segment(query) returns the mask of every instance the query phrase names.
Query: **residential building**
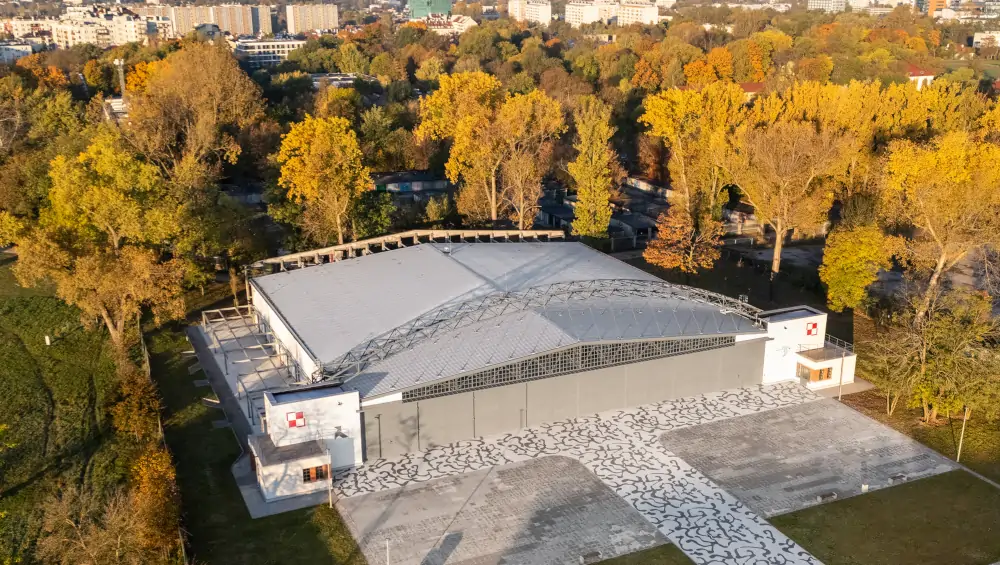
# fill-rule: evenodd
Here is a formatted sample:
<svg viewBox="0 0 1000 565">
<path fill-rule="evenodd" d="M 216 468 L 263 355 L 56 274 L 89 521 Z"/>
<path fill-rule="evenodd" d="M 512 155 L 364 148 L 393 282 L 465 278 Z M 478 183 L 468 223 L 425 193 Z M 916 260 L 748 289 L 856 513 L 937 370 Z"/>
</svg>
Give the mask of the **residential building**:
<svg viewBox="0 0 1000 565">
<path fill-rule="evenodd" d="M 451 15 L 451 0 L 411 0 L 408 2 L 409 18 L 412 20 L 418 20 L 429 16 L 433 14 L 446 15 Z"/>
<path fill-rule="evenodd" d="M 657 6 L 655 4 L 643 2 L 622 2 L 617 9 L 617 24 L 620 26 L 628 26 L 633 24 L 654 25 L 658 23 L 659 19 L 659 14 Z"/>
<path fill-rule="evenodd" d="M 994 47 L 1000 47 L 1000 31 L 988 31 L 986 32 L 976 32 L 974 33 L 972 46 L 977 49 L 985 46 Z"/>
<path fill-rule="evenodd" d="M 254 22 L 255 18 L 254 13 L 254 8 L 248 5 L 234 4 L 227 4 L 212 7 L 213 15 L 213 19 L 212 23 L 216 23 L 223 31 L 227 31 L 236 36 L 250 36 L 257 35 L 259 28 L 255 29 Z"/>
<path fill-rule="evenodd" d="M 427 26 L 430 31 L 440 35 L 459 35 L 472 28 L 478 25 L 471 17 L 460 15 L 445 16 L 443 15 L 433 15 L 418 21 L 423 21 Z"/>
<path fill-rule="evenodd" d="M 286 12 L 287 30 L 289 34 L 296 35 L 318 30 L 333 30 L 339 27 L 338 5 L 331 3 L 323 3 L 321 4 L 290 4 L 286 6 Z"/>
<path fill-rule="evenodd" d="M 562 230 L 514 232 L 425 230 L 409 232 L 258 261 L 248 281 L 248 305 L 205 312 L 195 340 L 212 348 L 197 347 L 202 365 L 215 363 L 238 402 L 249 429 L 249 454 L 260 494 L 267 502 L 328 489 L 332 471 L 458 442 L 639 405 L 715 392 L 748 390 L 786 380 L 816 390 L 854 381 L 855 356 L 852 345 L 826 337 L 827 314 L 806 306 L 764 312 L 746 302 L 703 290 L 669 283 L 578 242 L 562 242 Z M 622 217 L 623 229 L 650 229 L 650 219 Z"/>
<path fill-rule="evenodd" d="M 541 23 L 547 25 L 552 19 L 552 12 L 550 0 L 511 0 L 508 4 L 508 13 L 509 17 L 517 21 L 532 22 Z"/>
<path fill-rule="evenodd" d="M 29 43 L 16 41 L 10 42 L 6 42 L 0 41 L 0 64 L 12 64 L 19 59 L 28 55 L 31 55 L 34 51 L 33 45 Z"/>
<path fill-rule="evenodd" d="M 907 74 L 910 81 L 916 85 L 917 90 L 921 90 L 925 86 L 929 86 L 935 78 L 935 72 L 910 64 L 907 67 Z"/>
<path fill-rule="evenodd" d="M 943 9 L 949 8 L 950 1 L 946 0 L 925 0 L 925 10 L 928 15 L 933 17 L 936 12 Z"/>
<path fill-rule="evenodd" d="M 11 18 L 3 20 L 0 24 L 0 28 L 6 34 L 10 35 L 15 38 L 20 38 L 41 33 L 51 33 L 53 26 L 59 22 L 55 19 L 33 19 Z"/>
<path fill-rule="evenodd" d="M 238 39 L 230 43 L 236 57 L 246 61 L 252 68 L 274 66 L 287 59 L 289 53 L 305 45 L 307 41 L 303 40 L 284 38 L 276 38 L 272 39 Z"/>
<path fill-rule="evenodd" d="M 841 12 L 845 10 L 846 0 L 808 0 L 807 7 L 810 10 L 818 10 L 832 13 L 833 12 Z"/>
<path fill-rule="evenodd" d="M 600 21 L 598 6 L 592 2 L 583 2 L 576 1 L 566 4 L 565 13 L 565 21 L 575 28 L 578 28 L 583 25 Z"/>
<path fill-rule="evenodd" d="M 147 16 L 167 17 L 172 23 L 172 37 L 183 37 L 202 24 L 217 24 L 221 31 L 237 36 L 252 36 L 274 33 L 270 7 L 265 5 L 256 6 L 235 4 L 224 4 L 215 6 L 192 6 L 143 5 L 135 8 L 136 13 Z"/>
</svg>

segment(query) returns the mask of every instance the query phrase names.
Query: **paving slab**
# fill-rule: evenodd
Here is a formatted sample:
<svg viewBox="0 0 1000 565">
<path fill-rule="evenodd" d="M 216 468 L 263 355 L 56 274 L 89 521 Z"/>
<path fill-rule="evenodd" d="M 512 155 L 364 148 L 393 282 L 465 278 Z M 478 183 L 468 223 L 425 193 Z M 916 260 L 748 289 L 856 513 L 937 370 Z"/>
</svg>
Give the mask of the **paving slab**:
<svg viewBox="0 0 1000 565">
<path fill-rule="evenodd" d="M 333 488 L 338 499 L 386 491 L 451 476 L 554 455 L 565 456 L 578 461 L 696 563 L 706 565 L 815 564 L 819 561 L 711 480 L 662 446 L 658 435 L 666 431 L 817 400 L 817 396 L 793 381 L 731 390 L 552 423 L 491 437 L 468 440 L 409 454 L 395 460 L 380 460 L 335 475 Z M 477 561 L 469 561 L 461 565 L 473 565 Z"/>
<path fill-rule="evenodd" d="M 764 517 L 787 513 L 820 503 L 821 497 L 834 493 L 838 500 L 863 493 L 863 484 L 872 490 L 899 483 L 892 478 L 902 474 L 909 481 L 959 468 L 955 463 L 904 435 L 834 400 L 821 400 L 673 431 L 661 435 L 663 446 L 680 457 Z"/>
<path fill-rule="evenodd" d="M 667 539 L 637 511 L 613 492 L 579 462 L 565 457 L 544 457 L 538 459 L 505 465 L 409 485 L 400 489 L 369 494 L 341 500 L 338 507 L 369 563 L 384 563 L 387 540 L 392 565 L 441 565 L 448 563 L 487 565 L 523 565 L 576 564 L 583 555 L 596 555 L 606 559 L 665 544 Z"/>
</svg>

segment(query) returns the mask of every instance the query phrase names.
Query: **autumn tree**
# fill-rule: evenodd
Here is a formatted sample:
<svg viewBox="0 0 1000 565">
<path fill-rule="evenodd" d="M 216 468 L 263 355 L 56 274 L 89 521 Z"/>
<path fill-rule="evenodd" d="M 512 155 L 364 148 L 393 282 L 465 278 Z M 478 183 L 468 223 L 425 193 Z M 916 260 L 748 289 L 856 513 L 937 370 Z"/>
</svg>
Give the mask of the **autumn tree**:
<svg viewBox="0 0 1000 565">
<path fill-rule="evenodd" d="M 757 220 L 771 227 L 776 232 L 771 273 L 772 281 L 779 271 L 784 240 L 789 231 L 821 224 L 832 202 L 832 194 L 821 181 L 832 172 L 841 159 L 842 137 L 827 131 L 818 131 L 813 123 L 779 121 L 756 127 L 744 126 L 738 131 L 726 169 L 746 200 L 754 207 Z"/>
<path fill-rule="evenodd" d="M 389 193 L 372 190 L 365 190 L 352 202 L 349 213 L 354 238 L 360 240 L 383 235 L 389 232 L 392 222 L 392 215 L 396 209 L 392 201 L 392 197 Z"/>
<path fill-rule="evenodd" d="M 130 104 L 127 136 L 147 160 L 159 166 L 168 179 L 180 187 L 201 189 L 217 180 L 223 165 L 235 163 L 241 151 L 238 135 L 262 117 L 263 109 L 260 89 L 239 67 L 226 47 L 204 43 L 190 43 L 147 70 L 143 88 L 134 92 L 128 99 Z M 212 81 L 192 81 L 192 76 L 212 76 Z M 194 198 L 198 192 L 190 191 L 187 196 Z"/>
<path fill-rule="evenodd" d="M 181 203 L 171 196 L 156 167 L 143 162 L 130 152 L 114 130 L 105 130 L 95 138 L 87 150 L 74 159 L 58 157 L 53 161 L 50 173 L 52 183 L 47 205 L 41 212 L 40 223 L 18 234 L 19 260 L 13 269 L 20 283 L 29 287 L 45 279 L 54 281 L 57 295 L 68 303 L 79 307 L 85 324 L 101 319 L 116 347 L 125 348 L 126 327 L 137 319 L 143 308 L 149 307 L 159 319 L 177 317 L 183 313 L 182 282 L 186 267 L 176 259 L 163 260 L 164 247 L 177 236 Z"/>
<path fill-rule="evenodd" d="M 827 286 L 827 302 L 830 309 L 839 312 L 846 308 L 857 308 L 867 296 L 867 288 L 878 279 L 878 271 L 888 269 L 891 265 L 892 249 L 888 244 L 890 240 L 877 225 L 839 227 L 831 232 L 827 238 L 824 249 L 823 262 L 819 269 L 820 280 Z"/>
<path fill-rule="evenodd" d="M 534 90 L 526 94 L 507 95 L 496 78 L 481 72 L 442 75 L 440 89 L 421 100 L 421 122 L 416 131 L 417 139 L 450 139 L 452 143 L 446 168 L 450 181 L 463 183 L 458 202 L 459 212 L 477 222 L 489 221 L 494 222 L 511 211 L 505 204 L 509 199 L 505 198 L 502 171 L 503 164 L 516 154 L 542 154 L 548 144 L 558 137 L 565 128 L 560 104 L 540 91 Z M 540 163 L 544 175 L 549 163 Z"/>
<path fill-rule="evenodd" d="M 688 275 L 692 274 L 704 269 L 710 269 L 720 256 L 719 248 L 724 230 L 721 222 L 709 218 L 701 220 L 700 225 L 696 226 L 690 214 L 681 207 L 673 206 L 666 212 L 661 213 L 657 221 L 657 236 L 650 241 L 643 253 L 643 257 L 647 262 L 668 269 L 677 269 Z"/>
<path fill-rule="evenodd" d="M 606 238 L 611 215 L 611 193 L 614 181 L 613 173 L 617 162 L 617 156 L 609 143 L 617 130 L 611 125 L 611 108 L 594 96 L 583 97 L 574 115 L 577 137 L 574 147 L 578 153 L 576 159 L 567 166 L 577 194 L 577 204 L 574 210 L 573 233 L 585 237 Z"/>
<path fill-rule="evenodd" d="M 738 86 L 728 83 L 714 83 L 699 91 L 673 89 L 648 98 L 645 102 L 645 112 L 640 119 L 650 127 L 650 134 L 662 138 L 670 154 L 668 165 L 673 191 L 670 197 L 671 210 L 658 219 L 658 226 L 663 227 L 646 258 L 665 268 L 678 268 L 687 273 L 711 266 L 717 258 L 723 227 L 720 221 L 722 205 L 727 197 L 723 189 L 729 181 L 726 164 L 731 151 L 729 137 L 742 119 L 743 94 Z"/>
<path fill-rule="evenodd" d="M 290 199 L 304 206 L 300 225 L 308 236 L 321 245 L 328 245 L 334 238 L 338 244 L 345 241 L 349 229 L 348 214 L 353 201 L 363 192 L 371 188 L 370 172 L 362 163 L 362 155 L 356 135 L 348 121 L 343 118 L 314 118 L 307 115 L 304 121 L 294 124 L 288 134 L 284 136 L 278 156 L 281 166 L 280 185 L 285 188 Z"/>
<path fill-rule="evenodd" d="M 54 565 L 104 564 L 115 565 L 167 564 L 167 559 L 145 550 L 140 540 L 140 521 L 135 514 L 135 497 L 123 489 L 114 492 L 104 500 L 95 492 L 79 490 L 76 486 L 62 489 L 42 506 L 43 520 L 37 554 L 43 563 Z"/>
<path fill-rule="evenodd" d="M 887 213 L 914 227 L 913 237 L 905 240 L 915 268 L 927 274 L 926 286 L 915 312 L 915 324 L 922 322 L 940 288 L 944 275 L 973 250 L 997 244 L 1000 237 L 1000 216 L 995 213 L 1000 205 L 1000 169 L 996 165 L 1000 156 L 1000 147 L 982 142 L 963 132 L 952 132 L 939 137 L 926 144 L 919 144 L 906 140 L 897 141 L 891 146 L 886 190 L 884 196 Z"/>
</svg>

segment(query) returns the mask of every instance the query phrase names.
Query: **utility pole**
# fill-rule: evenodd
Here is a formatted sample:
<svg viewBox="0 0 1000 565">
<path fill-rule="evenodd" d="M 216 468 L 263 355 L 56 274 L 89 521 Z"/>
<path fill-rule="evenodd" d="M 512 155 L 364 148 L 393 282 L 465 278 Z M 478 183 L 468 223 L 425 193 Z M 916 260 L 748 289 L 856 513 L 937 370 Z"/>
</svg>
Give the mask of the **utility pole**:
<svg viewBox="0 0 1000 565">
<path fill-rule="evenodd" d="M 969 412 L 969 407 L 965 405 L 963 413 L 963 421 L 958 447 L 957 449 L 956 462 L 960 462 L 960 460 L 964 438 L 964 435 Z"/>
<path fill-rule="evenodd" d="M 842 356 L 840 370 L 839 378 L 838 401 L 842 401 L 842 396 L 844 373 L 844 365 L 846 354 L 846 349 L 841 345 L 842 351 Z"/>
</svg>

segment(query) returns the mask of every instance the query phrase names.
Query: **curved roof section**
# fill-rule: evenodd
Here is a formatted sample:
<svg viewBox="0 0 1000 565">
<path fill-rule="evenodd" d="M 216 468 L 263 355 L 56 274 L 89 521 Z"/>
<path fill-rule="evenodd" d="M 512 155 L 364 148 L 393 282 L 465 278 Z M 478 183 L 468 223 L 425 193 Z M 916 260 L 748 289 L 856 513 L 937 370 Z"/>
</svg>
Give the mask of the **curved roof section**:
<svg viewBox="0 0 1000 565">
<path fill-rule="evenodd" d="M 761 332 L 757 309 L 733 299 L 698 289 L 673 285 L 577 242 L 428 244 L 256 278 L 252 281 L 258 294 L 280 315 L 325 370 L 314 378 L 346 379 L 345 388 L 359 390 L 363 397 L 383 394 L 432 380 L 476 370 L 577 343 L 695 336 L 749 334 Z"/>
</svg>

